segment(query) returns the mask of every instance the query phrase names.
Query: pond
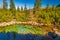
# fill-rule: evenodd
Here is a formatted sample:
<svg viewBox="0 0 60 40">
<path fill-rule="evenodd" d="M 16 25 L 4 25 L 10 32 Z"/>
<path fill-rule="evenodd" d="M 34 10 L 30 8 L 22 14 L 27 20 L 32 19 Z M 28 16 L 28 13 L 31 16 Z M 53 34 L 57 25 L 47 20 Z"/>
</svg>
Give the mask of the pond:
<svg viewBox="0 0 60 40">
<path fill-rule="evenodd" d="M 45 37 L 44 33 L 46 30 L 42 28 L 34 28 L 33 26 L 29 25 L 14 25 L 12 26 L 8 26 L 4 28 L 0 28 L 0 40 L 60 40 L 60 36 L 58 36 L 54 33 L 49 32 L 47 37 L 47 34 Z"/>
<path fill-rule="evenodd" d="M 50 36 L 50 32 L 48 36 L 37 35 L 33 34 L 19 34 L 15 32 L 7 32 L 9 33 L 4 32 L 0 32 L 0 40 L 60 40 L 60 36 L 56 36 L 52 34 L 52 36 Z M 54 36 L 55 36 L 55 38 L 51 37 Z"/>
<path fill-rule="evenodd" d="M 33 34 L 42 34 L 47 30 L 40 28 L 34 28 L 33 26 L 29 25 L 15 25 L 11 26 L 8 26 L 4 28 L 0 28 L 0 32 L 12 32 L 12 31 L 22 34 L 32 33 Z"/>
</svg>

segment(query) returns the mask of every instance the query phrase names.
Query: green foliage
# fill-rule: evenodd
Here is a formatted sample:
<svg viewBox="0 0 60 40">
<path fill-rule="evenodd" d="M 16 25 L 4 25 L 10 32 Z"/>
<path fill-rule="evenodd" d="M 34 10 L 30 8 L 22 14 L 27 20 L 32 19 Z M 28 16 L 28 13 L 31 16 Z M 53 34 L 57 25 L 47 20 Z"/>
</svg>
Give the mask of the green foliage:
<svg viewBox="0 0 60 40">
<path fill-rule="evenodd" d="M 9 11 L 5 11 L 7 12 L 3 11 L 1 12 L 0 13 L 0 22 L 8 22 L 12 20 L 12 13 Z"/>
<path fill-rule="evenodd" d="M 20 12 L 20 9 L 18 5 L 17 11 Z"/>
<path fill-rule="evenodd" d="M 16 20 L 19 21 L 26 21 L 26 18 L 25 13 L 21 13 L 17 12 L 16 15 Z"/>
<path fill-rule="evenodd" d="M 3 8 L 5 11 L 8 7 L 7 0 L 3 0 Z"/>
<path fill-rule="evenodd" d="M 21 11 L 23 11 L 23 7 L 21 5 Z"/>
<path fill-rule="evenodd" d="M 14 17 L 16 20 L 17 21 L 31 21 L 29 20 L 34 19 L 32 21 L 45 24 L 49 26 L 51 26 L 52 24 L 52 26 L 56 25 L 60 25 L 60 9 L 59 5 L 56 7 L 53 5 L 51 8 L 48 3 L 46 8 L 40 8 L 41 6 L 41 1 L 43 0 L 36 0 L 36 2 L 34 6 L 34 9 L 27 9 L 26 3 L 23 11 L 23 7 L 21 7 L 21 11 L 19 7 L 17 8 L 17 12 L 16 10 L 14 2 L 14 0 L 10 0 L 10 7 L 11 8 L 7 9 L 8 4 L 7 6 L 7 0 L 3 0 L 3 9 L 0 9 L 0 22 L 8 22 L 12 20 Z M 6 9 L 8 10 L 5 10 Z M 10 9 L 10 10 L 9 11 L 9 9 Z M 31 11 L 30 12 L 30 10 L 31 10 Z"/>
<path fill-rule="evenodd" d="M 26 3 L 24 9 L 26 12 L 27 8 Z"/>
<path fill-rule="evenodd" d="M 16 10 L 14 2 L 14 0 L 10 0 L 10 10 L 12 13 L 15 19 Z"/>
<path fill-rule="evenodd" d="M 59 5 L 56 6 L 59 7 L 60 7 L 60 3 Z"/>
<path fill-rule="evenodd" d="M 13 31 L 14 32 L 26 34 L 28 33 L 37 34 L 44 35 L 44 33 L 46 30 L 42 28 L 34 28 L 33 26 L 29 25 L 24 25 L 26 26 L 22 25 L 13 25 L 11 26 L 7 26 L 3 28 L 0 28 L 0 32 L 12 32 Z"/>
<path fill-rule="evenodd" d="M 42 0 L 36 0 L 36 3 L 34 4 L 34 8 L 40 8 L 41 6 Z"/>
</svg>

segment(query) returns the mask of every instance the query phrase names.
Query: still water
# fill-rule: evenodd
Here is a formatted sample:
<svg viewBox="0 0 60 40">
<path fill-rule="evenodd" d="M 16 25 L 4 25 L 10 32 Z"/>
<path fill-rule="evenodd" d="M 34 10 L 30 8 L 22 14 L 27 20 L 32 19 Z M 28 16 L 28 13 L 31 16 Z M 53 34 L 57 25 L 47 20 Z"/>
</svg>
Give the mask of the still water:
<svg viewBox="0 0 60 40">
<path fill-rule="evenodd" d="M 38 32 L 43 34 L 44 31 L 41 31 L 41 28 L 39 31 L 37 28 L 37 30 L 31 26 L 30 27 L 26 26 L 16 25 L 14 26 L 12 26 L 1 29 L 0 30 L 3 30 L 3 32 L 0 32 L 0 40 L 60 40 L 60 36 L 57 35 L 57 34 L 49 32 L 48 35 L 49 36 L 45 35 L 47 36 L 40 35 L 36 35 L 31 33 L 36 33 L 34 32 L 38 30 Z"/>
<path fill-rule="evenodd" d="M 56 35 L 49 36 L 36 35 L 32 34 L 19 34 L 14 32 L 10 32 L 8 33 L 2 32 L 4 33 L 0 33 L 0 40 L 60 40 L 60 36 L 55 36 Z M 54 36 L 54 38 L 52 37 Z"/>
</svg>

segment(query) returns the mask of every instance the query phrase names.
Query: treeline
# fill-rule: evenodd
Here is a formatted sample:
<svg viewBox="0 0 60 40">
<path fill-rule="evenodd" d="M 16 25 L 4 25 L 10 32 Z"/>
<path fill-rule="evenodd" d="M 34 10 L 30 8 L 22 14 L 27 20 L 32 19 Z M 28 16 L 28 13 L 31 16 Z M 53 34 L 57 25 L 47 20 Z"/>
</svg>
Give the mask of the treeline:
<svg viewBox="0 0 60 40">
<path fill-rule="evenodd" d="M 10 8 L 8 10 L 8 5 L 7 0 L 3 0 L 3 8 L 0 8 L 0 22 L 5 22 L 6 21 L 7 22 L 12 20 L 15 19 L 18 21 L 33 21 L 41 23 L 47 24 L 48 26 L 55 25 L 59 26 L 60 24 L 60 6 L 59 5 L 55 6 L 54 5 L 50 6 L 48 3 L 46 6 L 46 8 L 42 8 L 42 0 L 36 0 L 36 2 L 34 4 L 34 8 L 32 9 L 27 9 L 26 5 L 25 3 L 24 10 L 22 6 L 20 10 L 19 6 L 18 5 L 17 10 L 14 3 L 14 0 L 10 0 Z"/>
<path fill-rule="evenodd" d="M 24 10 L 22 6 L 20 10 L 19 6 L 16 10 L 16 8 L 14 2 L 14 0 L 10 0 L 10 6 L 9 7 L 11 8 L 8 8 L 8 5 L 7 0 L 3 0 L 3 8 L 0 8 L 0 22 L 5 22 L 6 21 L 7 22 L 12 20 L 15 19 L 22 21 L 26 19 L 25 15 L 27 14 L 28 12 L 25 14 L 25 13 L 27 10 L 26 4 Z"/>
</svg>

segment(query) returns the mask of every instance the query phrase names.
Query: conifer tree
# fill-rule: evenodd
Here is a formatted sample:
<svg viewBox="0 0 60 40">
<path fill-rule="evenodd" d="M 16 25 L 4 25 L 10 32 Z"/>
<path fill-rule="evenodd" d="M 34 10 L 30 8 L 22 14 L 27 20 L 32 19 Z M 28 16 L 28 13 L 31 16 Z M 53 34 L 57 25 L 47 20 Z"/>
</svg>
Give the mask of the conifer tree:
<svg viewBox="0 0 60 40">
<path fill-rule="evenodd" d="M 24 7 L 24 11 L 27 15 L 27 8 L 26 3 Z"/>
<path fill-rule="evenodd" d="M 25 16 L 26 18 L 25 19 L 27 20 L 29 16 L 29 11 L 27 9 L 27 5 L 25 3 L 24 10 Z"/>
<path fill-rule="evenodd" d="M 46 8 L 48 9 L 49 8 L 49 4 L 47 4 Z"/>
<path fill-rule="evenodd" d="M 35 4 L 34 5 L 34 9 L 33 13 L 36 14 L 34 13 L 38 10 L 37 9 L 41 8 L 41 6 L 42 0 L 36 0 Z"/>
<path fill-rule="evenodd" d="M 34 8 L 40 8 L 41 6 L 41 4 L 42 0 L 36 0 L 35 5 L 34 3 Z"/>
<path fill-rule="evenodd" d="M 55 6 L 53 3 L 52 8 L 52 12 L 54 10 Z"/>
<path fill-rule="evenodd" d="M 10 0 L 10 10 L 13 14 L 14 19 L 15 18 L 16 8 L 15 7 L 14 0 Z"/>
<path fill-rule="evenodd" d="M 46 8 L 46 12 L 50 11 L 49 10 L 49 3 L 47 3 Z"/>
<path fill-rule="evenodd" d="M 39 8 L 43 7 L 42 6 L 42 0 L 39 0 Z"/>
<path fill-rule="evenodd" d="M 5 11 L 8 7 L 7 0 L 3 0 L 3 8 Z"/>
<path fill-rule="evenodd" d="M 24 10 L 27 10 L 27 7 L 25 3 Z"/>
<path fill-rule="evenodd" d="M 19 5 L 17 8 L 18 13 L 20 10 Z"/>
<path fill-rule="evenodd" d="M 23 11 L 23 7 L 21 5 L 21 11 Z"/>
</svg>

